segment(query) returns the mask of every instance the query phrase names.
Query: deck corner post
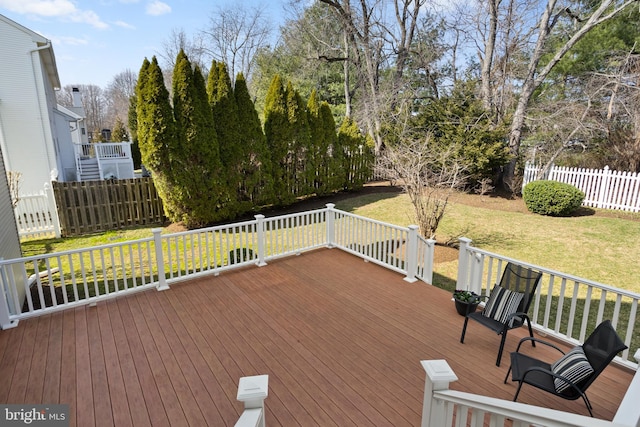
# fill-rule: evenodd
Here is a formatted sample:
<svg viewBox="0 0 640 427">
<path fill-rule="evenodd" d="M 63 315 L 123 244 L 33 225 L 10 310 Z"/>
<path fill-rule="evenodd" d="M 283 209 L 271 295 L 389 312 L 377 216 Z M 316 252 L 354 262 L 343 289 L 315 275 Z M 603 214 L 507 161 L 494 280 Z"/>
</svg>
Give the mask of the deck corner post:
<svg viewBox="0 0 640 427">
<path fill-rule="evenodd" d="M 468 248 L 470 247 L 472 240 L 464 237 L 460 237 L 459 240 L 460 243 L 459 248 L 459 253 L 458 268 L 456 285 L 456 289 L 468 289 L 469 285 L 469 259 Z"/>
<path fill-rule="evenodd" d="M 258 214 L 254 216 L 256 220 L 256 228 L 258 247 L 258 260 L 257 265 L 261 267 L 267 265 L 265 261 L 265 235 L 264 224 L 265 216 L 261 214 Z"/>
<path fill-rule="evenodd" d="M 427 249 L 424 253 L 424 266 L 425 270 L 423 274 L 423 280 L 430 284 L 433 284 L 433 278 L 434 262 L 436 239 L 427 239 Z"/>
<path fill-rule="evenodd" d="M 425 386 L 421 427 L 437 427 L 445 425 L 446 419 L 446 409 L 444 403 L 434 398 L 434 392 L 439 391 L 448 390 L 450 383 L 458 380 L 458 378 L 445 360 L 422 360 L 421 364 L 426 373 Z"/>
<path fill-rule="evenodd" d="M 412 283 L 416 281 L 418 248 L 418 233 L 419 227 L 416 225 L 409 225 L 408 239 L 405 252 L 406 277 L 402 280 Z"/>
<path fill-rule="evenodd" d="M 327 210 L 326 213 L 326 223 L 327 231 L 326 229 L 327 239 L 327 246 L 332 249 L 335 245 L 335 204 L 329 203 L 325 205 Z"/>
<path fill-rule="evenodd" d="M 163 254 L 161 234 L 163 228 L 152 228 L 155 250 L 157 271 L 158 275 L 158 279 L 157 290 L 161 291 L 169 289 L 166 279 Z"/>
<path fill-rule="evenodd" d="M 245 411 L 255 409 L 259 409 L 262 414 L 259 422 L 255 426 L 265 427 L 264 401 L 268 396 L 268 375 L 259 375 L 255 376 L 245 377 L 240 378 L 238 387 L 237 400 L 243 402 Z"/>
</svg>

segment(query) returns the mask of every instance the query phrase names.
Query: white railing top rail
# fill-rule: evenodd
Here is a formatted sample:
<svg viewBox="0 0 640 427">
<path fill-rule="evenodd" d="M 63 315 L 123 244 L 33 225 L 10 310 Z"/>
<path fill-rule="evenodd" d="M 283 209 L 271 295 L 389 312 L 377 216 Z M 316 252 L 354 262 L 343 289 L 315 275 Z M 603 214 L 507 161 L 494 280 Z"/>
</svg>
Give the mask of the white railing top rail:
<svg viewBox="0 0 640 427">
<path fill-rule="evenodd" d="M 326 208 L 321 208 L 317 209 L 294 213 L 286 214 L 270 217 L 265 217 L 264 220 L 267 221 L 273 221 L 292 218 L 303 216 L 307 216 L 316 213 L 321 213 L 326 212 L 330 209 L 325 207 Z M 332 209 L 336 211 L 343 212 L 336 209 Z"/>
<path fill-rule="evenodd" d="M 386 227 L 400 231 L 407 231 L 409 227 L 404 227 L 388 223 L 373 219 L 365 217 L 355 214 L 337 209 L 332 209 L 337 213 L 338 213 L 342 216 L 350 217 L 365 220 L 370 223 Z"/>
<path fill-rule="evenodd" d="M 174 238 L 178 237 L 191 235 L 196 234 L 202 234 L 210 232 L 217 232 L 230 229 L 236 228 L 240 228 L 250 226 L 256 224 L 256 220 L 249 220 L 245 221 L 236 223 L 221 225 L 182 231 L 162 235 L 163 238 Z"/>
<path fill-rule="evenodd" d="M 640 299 L 640 293 L 636 293 L 634 292 L 593 281 L 566 273 L 542 267 L 538 265 L 532 264 L 512 258 L 498 254 L 472 246 L 467 246 L 467 251 L 472 254 L 476 253 L 485 255 L 490 257 L 517 264 L 528 268 L 532 268 L 543 273 L 564 278 L 576 282 L 583 283 L 592 287 L 608 291 L 614 291 L 618 294 L 634 299 Z"/>
</svg>

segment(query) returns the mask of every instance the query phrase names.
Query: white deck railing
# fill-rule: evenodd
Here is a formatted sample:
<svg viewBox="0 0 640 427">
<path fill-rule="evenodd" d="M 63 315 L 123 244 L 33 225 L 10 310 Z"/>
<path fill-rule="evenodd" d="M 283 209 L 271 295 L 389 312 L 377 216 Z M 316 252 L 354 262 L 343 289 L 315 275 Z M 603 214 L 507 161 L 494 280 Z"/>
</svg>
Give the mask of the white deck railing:
<svg viewBox="0 0 640 427">
<path fill-rule="evenodd" d="M 171 283 L 208 274 L 217 274 L 225 270 L 253 264 L 264 265 L 268 260 L 322 247 L 336 247 L 404 274 L 409 281 L 420 279 L 430 283 L 432 277 L 433 241 L 425 241 L 417 236 L 417 227 L 404 228 L 372 220 L 335 209 L 332 203 L 323 209 L 269 218 L 257 214 L 255 220 L 164 235 L 160 229 L 154 229 L 152 237 L 131 241 L 10 260 L 0 260 L 0 284 L 4 292 L 0 295 L 0 324 L 3 328 L 13 326 L 21 319 L 149 288 L 167 289 Z"/>
<path fill-rule="evenodd" d="M 612 324 L 628 347 L 616 361 L 630 367 L 638 367 L 630 358 L 640 346 L 638 308 L 640 294 L 613 287 L 509 258 L 473 247 L 470 239 L 461 238 L 458 269 L 457 288 L 474 290 L 478 294 L 489 295 L 493 285 L 499 282 L 504 267 L 510 262 L 540 271 L 543 275 L 529 311 L 533 328 L 573 344 L 583 342 L 596 325 L 605 319 L 611 319 Z"/>
<path fill-rule="evenodd" d="M 536 426 L 557 427 L 637 427 L 640 422 L 637 407 L 637 395 L 633 394 L 635 383 L 636 390 L 640 383 L 640 373 L 636 373 L 613 422 L 536 406 L 468 393 L 450 390 L 448 385 L 458 378 L 445 360 L 430 360 L 421 362 L 426 373 L 422 420 L 421 427 L 486 426 L 494 427 L 501 426 L 532 427 Z M 628 413 L 623 409 L 627 406 L 632 409 Z"/>
</svg>

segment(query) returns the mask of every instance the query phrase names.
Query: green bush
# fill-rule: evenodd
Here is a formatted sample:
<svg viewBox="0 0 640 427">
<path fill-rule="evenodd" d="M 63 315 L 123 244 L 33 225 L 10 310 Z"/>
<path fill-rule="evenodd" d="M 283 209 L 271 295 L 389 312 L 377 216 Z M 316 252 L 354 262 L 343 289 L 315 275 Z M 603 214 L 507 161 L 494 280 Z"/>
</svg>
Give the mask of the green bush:
<svg viewBox="0 0 640 427">
<path fill-rule="evenodd" d="M 580 207 L 584 199 L 585 194 L 575 187 L 569 184 L 553 181 L 542 180 L 530 182 L 523 188 L 523 199 L 529 211 L 542 215 L 557 216 L 567 216 Z"/>
</svg>

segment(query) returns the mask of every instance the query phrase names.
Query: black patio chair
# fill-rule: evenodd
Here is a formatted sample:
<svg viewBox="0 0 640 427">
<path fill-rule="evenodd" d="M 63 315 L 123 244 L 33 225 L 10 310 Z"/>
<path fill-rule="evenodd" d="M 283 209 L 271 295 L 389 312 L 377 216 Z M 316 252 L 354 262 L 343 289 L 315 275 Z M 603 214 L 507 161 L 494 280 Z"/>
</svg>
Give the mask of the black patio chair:
<svg viewBox="0 0 640 427">
<path fill-rule="evenodd" d="M 565 354 L 555 345 L 539 339 L 528 337 L 523 338 L 519 343 L 516 351 L 511 353 L 511 365 L 504 380 L 506 384 L 511 371 L 513 380 L 519 383 L 513 401 L 515 402 L 523 384 L 526 383 L 565 399 L 572 400 L 582 398 L 591 416 L 593 417 L 592 406 L 586 394 L 587 389 L 614 358 L 620 352 L 627 348 L 620 338 L 611 324 L 610 320 L 605 320 L 596 328 L 581 346 L 577 346 Z M 534 341 L 554 348 L 564 355 L 555 362 L 551 364 L 529 356 L 520 352 L 520 345 L 527 341 Z"/>
<path fill-rule="evenodd" d="M 505 268 L 499 284 L 494 287 L 483 310 L 479 312 L 468 312 L 465 316 L 464 324 L 459 342 L 464 343 L 469 318 L 492 330 L 497 334 L 502 336 L 495 366 L 500 366 L 503 351 L 508 331 L 522 326 L 527 323 L 530 337 L 534 337 L 530 320 L 527 313 L 542 275 L 540 272 L 509 262 Z M 478 298 L 486 298 L 485 295 Z"/>
</svg>

